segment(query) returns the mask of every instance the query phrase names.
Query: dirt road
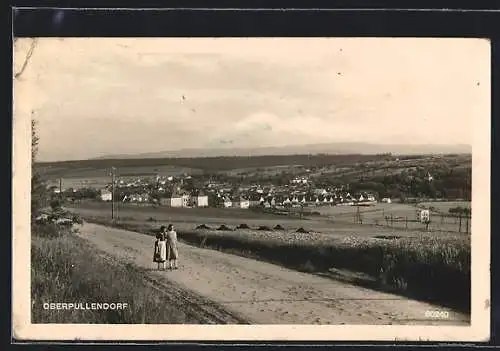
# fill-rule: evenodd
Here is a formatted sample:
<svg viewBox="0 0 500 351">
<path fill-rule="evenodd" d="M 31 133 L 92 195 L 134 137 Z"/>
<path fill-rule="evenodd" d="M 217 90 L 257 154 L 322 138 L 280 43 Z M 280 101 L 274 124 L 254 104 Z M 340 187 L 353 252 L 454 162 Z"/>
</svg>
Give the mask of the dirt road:
<svg viewBox="0 0 500 351">
<path fill-rule="evenodd" d="M 437 320 L 424 317 L 426 311 L 443 311 L 443 308 L 386 293 L 382 293 L 310 274 L 293 271 L 271 264 L 207 249 L 199 248 L 180 243 L 179 247 L 180 255 L 180 269 L 176 271 L 149 272 L 146 278 L 165 283 L 174 282 L 187 290 L 192 291 L 216 303 L 234 315 L 243 316 L 246 321 L 253 324 L 402 324 L 465 325 L 469 323 L 469 316 L 449 310 L 449 318 Z M 95 244 L 99 249 L 126 262 L 130 262 L 142 268 L 153 268 L 152 253 L 154 237 L 129 231 L 88 223 L 80 228 L 80 235 Z"/>
</svg>

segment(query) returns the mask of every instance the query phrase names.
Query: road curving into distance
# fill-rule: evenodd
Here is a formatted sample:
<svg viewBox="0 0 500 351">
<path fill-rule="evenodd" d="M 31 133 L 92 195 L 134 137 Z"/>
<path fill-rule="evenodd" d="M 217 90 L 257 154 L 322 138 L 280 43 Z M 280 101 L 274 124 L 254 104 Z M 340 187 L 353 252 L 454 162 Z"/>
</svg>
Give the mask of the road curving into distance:
<svg viewBox="0 0 500 351">
<path fill-rule="evenodd" d="M 185 301 L 214 316 L 208 323 L 295 324 L 354 324 L 377 325 L 392 324 L 447 325 L 469 325 L 470 316 L 427 303 L 411 300 L 401 296 L 380 292 L 316 275 L 294 271 L 275 265 L 214 250 L 198 248 L 179 242 L 180 260 L 180 270 L 155 272 L 152 257 L 154 238 L 145 234 L 89 223 L 85 223 L 79 230 L 79 235 L 93 243 L 97 248 L 118 259 L 145 269 L 145 278 L 161 289 L 162 284 L 175 285 L 202 298 L 194 298 Z M 447 311 L 445 319 L 442 311 Z"/>
</svg>

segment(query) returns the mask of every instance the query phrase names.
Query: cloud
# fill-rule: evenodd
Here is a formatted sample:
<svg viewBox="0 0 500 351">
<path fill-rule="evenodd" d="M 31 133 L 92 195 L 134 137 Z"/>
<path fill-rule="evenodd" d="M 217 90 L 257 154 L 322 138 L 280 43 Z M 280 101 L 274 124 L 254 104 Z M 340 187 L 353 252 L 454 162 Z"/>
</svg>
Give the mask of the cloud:
<svg viewBox="0 0 500 351">
<path fill-rule="evenodd" d="M 474 40 L 394 39 L 191 39 L 83 38 L 59 39 L 41 38 L 31 61 L 23 76 L 23 88 L 17 98 L 27 102 L 17 111 L 26 114 L 35 109 L 41 135 L 40 158 L 90 157 L 97 153 L 150 152 L 191 147 L 279 145 L 331 141 L 361 141 L 407 143 L 471 143 L 472 118 L 481 118 L 489 96 L 489 48 L 476 46 Z M 16 66 L 29 41 L 20 40 L 15 56 Z M 485 82 L 478 87 L 477 81 Z"/>
</svg>

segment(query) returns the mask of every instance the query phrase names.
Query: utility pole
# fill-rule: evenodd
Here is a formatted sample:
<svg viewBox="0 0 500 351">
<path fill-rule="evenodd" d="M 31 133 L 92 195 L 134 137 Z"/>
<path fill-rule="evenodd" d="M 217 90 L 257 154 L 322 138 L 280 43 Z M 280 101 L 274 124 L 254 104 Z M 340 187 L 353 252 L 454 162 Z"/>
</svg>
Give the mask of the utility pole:
<svg viewBox="0 0 500 351">
<path fill-rule="evenodd" d="M 459 233 L 461 233 L 462 225 L 462 212 L 459 212 Z"/>
<path fill-rule="evenodd" d="M 111 197 L 112 197 L 111 201 L 112 205 L 112 209 L 111 216 L 113 222 L 115 219 L 115 172 L 116 168 L 114 167 L 111 168 L 112 185 L 112 189 L 111 193 L 112 193 Z"/>
</svg>

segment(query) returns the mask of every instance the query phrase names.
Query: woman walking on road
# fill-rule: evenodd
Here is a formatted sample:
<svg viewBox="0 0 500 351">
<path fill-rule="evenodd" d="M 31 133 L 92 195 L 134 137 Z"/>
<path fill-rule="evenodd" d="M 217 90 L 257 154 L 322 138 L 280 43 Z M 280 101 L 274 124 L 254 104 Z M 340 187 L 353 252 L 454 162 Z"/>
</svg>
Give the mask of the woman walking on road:
<svg viewBox="0 0 500 351">
<path fill-rule="evenodd" d="M 167 258 L 167 248 L 166 239 L 165 226 L 160 227 L 160 233 L 157 234 L 155 243 L 154 248 L 153 262 L 157 262 L 158 266 L 157 269 L 160 270 L 160 265 L 164 271 L 165 267 L 165 263 Z"/>
<path fill-rule="evenodd" d="M 167 259 L 169 262 L 169 269 L 178 269 L 178 257 L 177 238 L 177 234 L 172 224 L 169 224 L 168 229 L 166 234 L 167 250 Z"/>
</svg>

